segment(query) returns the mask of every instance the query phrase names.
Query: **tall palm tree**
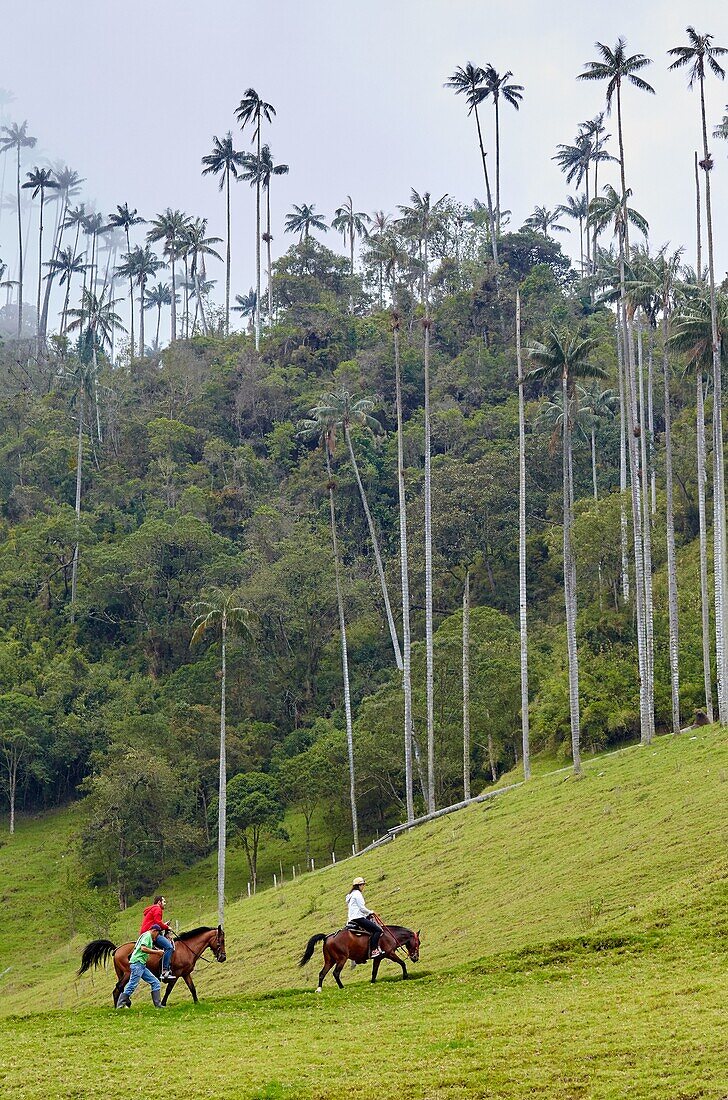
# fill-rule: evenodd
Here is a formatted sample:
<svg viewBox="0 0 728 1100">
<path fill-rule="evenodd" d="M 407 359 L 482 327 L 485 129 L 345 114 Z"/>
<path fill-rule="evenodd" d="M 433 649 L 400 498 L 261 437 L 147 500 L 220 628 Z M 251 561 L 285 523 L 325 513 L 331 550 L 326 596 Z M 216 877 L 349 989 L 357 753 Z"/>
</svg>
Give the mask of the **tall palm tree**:
<svg viewBox="0 0 728 1100">
<path fill-rule="evenodd" d="M 583 232 L 584 224 L 588 216 L 588 205 L 586 195 L 583 193 L 575 197 L 573 196 L 568 196 L 566 203 L 558 206 L 555 211 L 556 216 L 562 213 L 578 222 L 579 228 L 580 254 L 580 272 L 585 275 L 584 254 L 584 245 Z"/>
<path fill-rule="evenodd" d="M 622 353 L 621 361 L 624 374 L 625 431 L 629 456 L 635 566 L 635 598 L 640 686 L 641 743 L 648 744 L 652 739 L 654 723 L 654 706 L 651 684 L 652 657 L 650 648 L 651 630 L 649 598 L 651 579 L 649 575 L 649 516 L 644 514 L 641 486 L 647 473 L 641 464 L 641 454 L 637 441 L 640 436 L 632 327 L 635 299 L 628 299 L 626 270 L 627 230 L 630 223 L 646 236 L 648 229 L 647 221 L 627 204 L 631 190 L 621 197 L 611 185 L 605 185 L 604 194 L 592 200 L 589 223 L 601 230 L 612 224 L 618 243 L 619 271 L 618 315 L 621 329 Z"/>
<path fill-rule="evenodd" d="M 142 307 L 144 310 L 157 309 L 157 318 L 155 340 L 155 350 L 159 345 L 159 334 L 161 319 L 161 313 L 162 307 L 171 305 L 171 289 L 168 283 L 160 283 L 146 291 Z"/>
<path fill-rule="evenodd" d="M 151 227 L 146 236 L 149 243 L 164 241 L 164 252 L 169 261 L 171 269 L 171 291 L 172 295 L 171 310 L 171 339 L 173 343 L 177 339 L 176 292 L 176 261 L 181 253 L 187 227 L 189 223 L 189 217 L 180 210 L 168 208 L 148 222 Z"/>
<path fill-rule="evenodd" d="M 16 186 L 18 229 L 18 296 L 17 335 L 19 339 L 22 334 L 23 291 L 23 274 L 24 270 L 23 255 L 23 242 L 21 204 L 20 196 L 21 188 L 20 178 L 22 150 L 35 147 L 37 139 L 27 134 L 27 120 L 19 126 L 15 123 L 10 126 L 3 126 L 0 141 L 0 152 L 16 151 Z"/>
<path fill-rule="evenodd" d="M 196 603 L 193 608 L 197 613 L 193 623 L 193 631 L 190 642 L 191 646 L 202 640 L 206 634 L 215 634 L 221 638 L 221 688 L 218 799 L 218 858 L 217 863 L 218 923 L 224 925 L 227 822 L 226 703 L 227 673 L 226 664 L 228 637 L 232 635 L 249 635 L 249 613 L 247 609 L 237 604 L 238 593 L 213 589 L 207 598 Z"/>
<path fill-rule="evenodd" d="M 128 203 L 117 205 L 115 211 L 108 215 L 108 225 L 123 230 L 125 234 L 127 247 L 127 255 L 131 254 L 130 229 L 138 224 L 145 224 L 145 219 L 140 216 L 136 208 L 130 209 Z M 135 341 L 134 327 L 133 274 L 129 274 L 130 329 L 130 344 L 133 356 Z"/>
<path fill-rule="evenodd" d="M 43 276 L 43 254 L 42 250 L 43 242 L 45 194 L 49 190 L 56 190 L 59 186 L 54 177 L 52 170 L 36 167 L 30 172 L 26 173 L 27 179 L 22 188 L 31 190 L 31 199 L 40 197 L 39 235 L 38 276 L 37 284 L 36 317 L 37 343 L 40 349 L 41 329 L 41 292 Z"/>
<path fill-rule="evenodd" d="M 332 228 L 341 233 L 345 244 L 348 238 L 350 258 L 350 277 L 354 276 L 354 252 L 355 240 L 357 236 L 365 238 L 368 234 L 368 225 L 371 219 L 365 212 L 355 212 L 352 197 L 348 195 L 345 202 L 335 210 L 335 215 L 331 223 Z"/>
<path fill-rule="evenodd" d="M 501 208 L 500 193 L 500 132 L 499 103 L 501 98 L 517 110 L 519 110 L 524 86 L 509 82 L 514 74 L 509 70 L 501 75 L 495 69 L 492 64 L 488 63 L 483 70 L 483 82 L 484 100 L 489 98 L 493 101 L 495 113 L 496 195 L 495 207 L 496 211 L 496 232 L 500 235 Z"/>
<path fill-rule="evenodd" d="M 562 435 L 563 530 L 564 584 L 567 639 L 572 756 L 575 775 L 581 773 L 580 749 L 579 679 L 576 634 L 577 602 L 576 573 L 571 536 L 573 521 L 573 494 L 571 412 L 574 385 L 579 378 L 604 377 L 604 371 L 589 362 L 589 357 L 599 343 L 597 338 L 582 338 L 578 332 L 552 327 L 547 334 L 544 342 L 536 342 L 529 350 L 529 356 L 536 365 L 529 375 L 535 379 L 551 382 L 561 380 L 562 408 L 566 411 L 563 418 Z"/>
<path fill-rule="evenodd" d="M 276 113 L 275 108 L 261 98 L 255 89 L 248 87 L 235 114 L 243 132 L 249 124 L 253 129 L 252 139 L 257 145 L 257 161 L 260 162 L 261 154 L 261 132 L 263 119 L 270 124 Z M 260 244 L 261 240 L 261 194 L 262 178 L 259 172 L 255 181 L 256 191 L 256 300 L 255 335 L 256 351 L 260 346 L 261 256 Z"/>
<path fill-rule="evenodd" d="M 79 354 L 73 357 L 71 369 L 65 376 L 65 380 L 73 386 L 78 418 L 75 493 L 75 540 L 72 564 L 71 597 L 71 622 L 75 620 L 77 594 L 77 584 L 79 553 L 79 537 L 82 494 L 84 417 L 86 402 L 90 402 L 93 398 L 96 381 L 95 363 L 87 353 L 87 346 L 79 341 Z"/>
<path fill-rule="evenodd" d="M 557 152 L 552 159 L 556 161 L 564 174 L 568 184 L 573 184 L 578 189 L 584 182 L 585 186 L 585 203 L 588 211 L 590 200 L 590 187 L 589 168 L 594 156 L 594 144 L 587 134 L 579 132 L 574 145 L 560 144 L 557 148 Z M 591 271 L 590 241 L 587 234 L 587 246 L 586 250 L 587 268 Z M 556 212 L 571 213 L 560 206 Z"/>
<path fill-rule="evenodd" d="M 315 212 L 315 204 L 304 204 L 300 206 L 294 204 L 293 211 L 287 214 L 285 218 L 285 232 L 300 233 L 299 242 L 303 244 L 308 242 L 312 228 L 327 233 L 328 226 L 322 215 Z"/>
<path fill-rule="evenodd" d="M 309 438 L 317 438 L 325 454 L 331 533 L 341 645 L 342 669 L 350 783 L 350 799 L 354 845 L 355 851 L 359 850 L 359 839 L 353 743 L 353 729 L 348 662 L 348 651 L 342 586 L 341 581 L 341 567 L 338 543 L 334 494 L 335 484 L 333 477 L 331 463 L 336 435 L 336 422 L 322 406 L 311 411 L 310 418 L 301 422 L 299 434 Z"/>
<path fill-rule="evenodd" d="M 400 227 L 416 238 L 419 246 L 423 273 L 422 288 L 424 347 L 424 514 L 425 576 L 426 656 L 427 745 L 428 751 L 428 813 L 435 811 L 434 709 L 434 644 L 433 633 L 431 479 L 430 357 L 430 343 L 431 319 L 429 313 L 429 259 L 428 248 L 434 220 L 438 217 L 446 196 L 431 204 L 429 192 L 419 193 L 412 188 L 409 207 L 400 207 L 401 214 Z"/>
<path fill-rule="evenodd" d="M 453 89 L 456 95 L 465 94 L 469 115 L 474 114 L 482 163 L 484 173 L 492 253 L 496 272 L 496 282 L 498 278 L 498 269 L 499 265 L 497 236 L 492 197 L 478 109 L 478 105 L 486 98 L 484 69 L 469 62 L 464 66 L 458 67 L 444 86 Z"/>
<path fill-rule="evenodd" d="M 45 263 L 50 272 L 46 279 L 59 274 L 59 285 L 66 287 L 61 318 L 60 334 L 64 336 L 70 293 L 71 281 L 74 275 L 83 274 L 86 266 L 83 260 L 85 253 L 75 255 L 70 245 L 58 253 L 56 257 Z"/>
<path fill-rule="evenodd" d="M 712 359 L 714 394 L 713 411 L 714 477 L 714 562 L 716 629 L 716 647 L 719 717 L 722 725 L 728 724 L 728 546 L 726 524 L 726 506 L 722 412 L 721 350 L 718 329 L 717 315 L 710 175 L 713 163 L 708 144 L 705 102 L 705 80 L 708 69 L 722 81 L 726 72 L 717 59 L 727 54 L 728 49 L 713 44 L 714 35 L 697 33 L 690 25 L 686 30 L 689 44 L 673 48 L 668 53 L 676 59 L 670 66 L 671 71 L 686 66 L 690 67 L 689 87 L 699 85 L 703 150 L 703 160 L 699 163 L 705 174 L 705 200 L 712 337 Z"/>
<path fill-rule="evenodd" d="M 604 124 L 604 112 L 600 112 L 595 117 L 580 124 L 577 140 L 584 139 L 590 144 L 591 148 L 590 160 L 594 167 L 594 176 L 593 193 L 596 197 L 599 193 L 599 185 L 598 180 L 600 163 L 613 161 L 617 160 L 607 152 L 605 146 L 607 141 L 611 138 L 611 134 L 607 133 Z M 591 250 L 591 254 L 594 267 L 596 270 L 597 246 L 597 231 L 595 227 Z"/>
<path fill-rule="evenodd" d="M 146 286 L 148 281 L 154 278 L 161 269 L 166 266 L 152 251 L 147 243 L 144 247 L 138 246 L 134 251 L 136 262 L 135 280 L 140 290 L 140 318 L 139 341 L 139 355 L 142 359 L 145 353 L 144 324 L 144 302 L 146 294 Z"/>
<path fill-rule="evenodd" d="M 382 309 L 384 304 L 384 269 L 385 263 L 383 249 L 385 234 L 389 228 L 390 218 L 383 210 L 375 211 L 370 218 L 372 229 L 368 234 L 368 241 L 370 248 L 370 254 L 367 258 L 367 262 L 375 261 L 377 267 L 378 275 L 378 298 L 379 308 Z"/>
<path fill-rule="evenodd" d="M 207 322 L 202 301 L 201 280 L 205 282 L 206 270 L 206 259 L 210 257 L 221 260 L 220 254 L 211 246 L 221 242 L 220 238 L 207 236 L 207 219 L 198 217 L 192 220 L 186 229 L 186 238 L 187 252 L 190 262 L 190 276 L 193 284 L 196 299 L 195 322 L 198 308 L 201 312 L 203 332 L 207 333 Z"/>
<path fill-rule="evenodd" d="M 64 232 L 67 227 L 67 218 L 70 206 L 70 200 L 79 194 L 81 185 L 84 181 L 77 172 L 62 163 L 55 171 L 57 186 L 56 195 L 59 201 L 58 211 L 51 254 L 51 259 L 55 259 L 59 256 L 62 246 Z M 52 270 L 47 278 L 40 322 L 41 339 L 45 339 L 47 331 L 48 315 L 53 281 L 56 273 Z"/>
<path fill-rule="evenodd" d="M 230 307 L 231 234 L 230 177 L 238 179 L 238 169 L 244 165 L 247 155 L 234 149 L 231 132 L 229 131 L 222 140 L 214 135 L 212 152 L 202 158 L 203 169 L 202 175 L 220 175 L 219 190 L 225 189 L 226 193 L 226 284 L 225 307 L 225 332 L 229 335 Z"/>
<path fill-rule="evenodd" d="M 324 395 L 320 404 L 312 411 L 311 416 L 318 421 L 324 421 L 342 428 L 350 460 L 355 476 L 360 497 L 367 522 L 376 564 L 396 664 L 399 671 L 403 668 L 401 651 L 397 634 L 376 530 L 356 458 L 351 435 L 352 425 L 358 425 L 377 435 L 383 430 L 378 420 L 371 415 L 375 403 L 369 398 L 356 398 L 345 389 L 334 392 Z"/>
<path fill-rule="evenodd" d="M 517 377 L 519 409 L 519 616 L 522 740 L 522 749 L 524 780 L 531 779 L 530 752 L 528 665 L 527 600 L 526 513 L 525 442 L 524 376 L 522 359 L 521 338 L 521 310 L 520 293 L 516 290 L 516 331 Z"/>
<path fill-rule="evenodd" d="M 269 144 L 263 144 L 257 166 L 261 176 L 261 184 L 266 194 L 266 230 L 262 237 L 266 244 L 267 258 L 268 305 L 268 322 L 269 328 L 273 323 L 272 270 L 271 247 L 273 239 L 271 229 L 271 211 L 270 192 L 271 182 L 274 177 L 285 175 L 289 173 L 289 165 L 281 163 L 275 165 Z"/>
</svg>

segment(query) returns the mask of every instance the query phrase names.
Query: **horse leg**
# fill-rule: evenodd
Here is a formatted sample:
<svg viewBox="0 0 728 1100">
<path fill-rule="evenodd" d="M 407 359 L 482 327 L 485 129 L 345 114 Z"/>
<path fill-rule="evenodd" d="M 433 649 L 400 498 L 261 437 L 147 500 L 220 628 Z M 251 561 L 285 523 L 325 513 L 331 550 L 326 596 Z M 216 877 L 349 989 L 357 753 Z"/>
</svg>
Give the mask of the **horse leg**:
<svg viewBox="0 0 728 1100">
<path fill-rule="evenodd" d="M 408 979 L 409 975 L 404 961 L 398 955 L 394 954 L 388 957 L 390 958 L 401 966 L 403 973 L 403 980 Z"/>
<path fill-rule="evenodd" d="M 324 949 L 323 953 L 324 961 L 324 965 L 319 973 L 318 982 L 318 986 L 316 992 L 320 993 L 322 990 L 322 984 L 326 975 L 334 965 L 334 961 L 330 954 L 326 949 L 326 944 L 324 944 Z"/>
<path fill-rule="evenodd" d="M 342 989 L 344 988 L 340 978 L 341 973 L 345 964 L 343 962 L 339 962 L 334 969 L 333 974 L 339 988 Z"/>
<path fill-rule="evenodd" d="M 172 990 L 178 979 L 176 976 L 174 980 L 170 981 L 166 986 L 165 992 L 162 1001 L 162 1007 L 166 1006 L 167 1001 Z"/>
<path fill-rule="evenodd" d="M 112 995 L 114 1007 L 116 1007 L 117 1002 L 120 995 L 124 987 L 125 984 L 120 977 L 112 992 Z"/>
<path fill-rule="evenodd" d="M 194 1004 L 198 1004 L 198 998 L 196 992 L 195 986 L 189 974 L 182 976 L 186 984 L 192 995 L 193 1000 Z"/>
<path fill-rule="evenodd" d="M 371 984 L 375 983 L 377 976 L 378 970 L 381 962 L 382 956 L 377 956 L 373 961 L 372 965 L 372 969 Z"/>
</svg>

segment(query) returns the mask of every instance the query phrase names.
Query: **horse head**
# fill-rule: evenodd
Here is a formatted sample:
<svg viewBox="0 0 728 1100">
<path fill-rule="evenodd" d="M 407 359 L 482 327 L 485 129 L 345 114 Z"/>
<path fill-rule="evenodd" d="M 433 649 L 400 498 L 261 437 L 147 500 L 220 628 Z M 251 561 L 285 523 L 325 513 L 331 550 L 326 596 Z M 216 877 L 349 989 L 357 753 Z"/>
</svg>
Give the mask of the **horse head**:
<svg viewBox="0 0 728 1100">
<path fill-rule="evenodd" d="M 419 930 L 415 932 L 411 932 L 409 937 L 405 944 L 406 949 L 410 960 L 415 963 L 419 961 L 420 941 L 420 935 Z"/>
<path fill-rule="evenodd" d="M 222 925 L 218 925 L 215 936 L 210 945 L 216 961 L 222 963 L 226 961 L 225 940 L 224 932 Z"/>
</svg>

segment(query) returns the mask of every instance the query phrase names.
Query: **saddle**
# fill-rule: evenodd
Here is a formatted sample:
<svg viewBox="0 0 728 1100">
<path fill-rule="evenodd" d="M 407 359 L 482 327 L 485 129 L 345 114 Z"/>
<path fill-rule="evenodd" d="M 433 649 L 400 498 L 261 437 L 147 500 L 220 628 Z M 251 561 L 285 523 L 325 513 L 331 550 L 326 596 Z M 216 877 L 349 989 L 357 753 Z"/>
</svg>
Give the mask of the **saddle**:
<svg viewBox="0 0 728 1100">
<path fill-rule="evenodd" d="M 347 923 L 342 930 L 348 931 L 355 935 L 369 938 L 371 934 L 362 929 L 358 926 L 350 923 Z"/>
</svg>

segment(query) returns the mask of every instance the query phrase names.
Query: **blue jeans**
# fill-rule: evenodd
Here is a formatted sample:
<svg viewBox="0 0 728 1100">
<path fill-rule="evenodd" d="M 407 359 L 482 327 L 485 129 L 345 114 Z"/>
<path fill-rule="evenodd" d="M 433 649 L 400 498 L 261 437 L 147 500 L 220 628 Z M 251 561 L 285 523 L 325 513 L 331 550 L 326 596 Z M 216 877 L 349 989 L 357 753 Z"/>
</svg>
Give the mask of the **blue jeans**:
<svg viewBox="0 0 728 1100">
<path fill-rule="evenodd" d="M 123 991 L 124 994 L 129 997 L 135 992 L 141 980 L 146 982 L 150 985 L 152 993 L 161 990 L 161 984 L 158 978 L 148 969 L 144 963 L 133 963 L 131 967 L 130 977 Z"/>
<path fill-rule="evenodd" d="M 155 947 L 162 948 L 164 952 L 162 963 L 162 970 L 166 971 L 170 968 L 172 956 L 174 949 L 172 941 L 159 933 L 155 942 Z"/>
</svg>

